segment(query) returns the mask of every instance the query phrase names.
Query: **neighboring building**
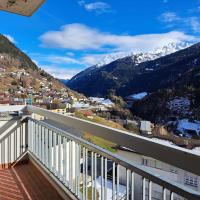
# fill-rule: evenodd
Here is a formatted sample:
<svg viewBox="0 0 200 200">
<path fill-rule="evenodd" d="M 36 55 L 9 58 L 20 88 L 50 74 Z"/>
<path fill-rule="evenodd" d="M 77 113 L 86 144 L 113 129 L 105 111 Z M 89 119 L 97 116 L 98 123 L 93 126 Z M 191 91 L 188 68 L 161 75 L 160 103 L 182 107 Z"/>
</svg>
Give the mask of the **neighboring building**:
<svg viewBox="0 0 200 200">
<path fill-rule="evenodd" d="M 172 181 L 179 183 L 199 192 L 200 190 L 200 177 L 191 173 L 187 172 L 183 170 L 168 164 L 149 157 L 144 156 L 135 152 L 124 149 L 122 149 L 117 151 L 117 154 L 122 157 L 132 162 L 137 165 L 140 165 L 147 168 L 147 169 L 152 171 L 156 174 L 158 174 L 162 176 L 162 177 L 166 177 Z M 142 192 L 143 194 L 142 187 L 142 177 L 136 174 L 135 174 L 134 178 L 134 182 L 137 183 L 134 188 L 135 192 L 135 199 L 142 199 Z M 153 184 L 152 187 L 152 199 L 157 200 L 162 200 L 162 189 L 160 186 Z M 126 185 L 126 170 L 125 168 L 120 166 L 120 184 L 125 185 Z M 176 195 L 175 194 L 174 199 L 177 200 L 183 200 L 185 199 Z M 170 193 L 167 193 L 167 199 L 169 199 Z M 146 192 L 147 197 L 148 196 L 148 192 Z M 148 186 L 148 183 L 145 184 Z M 148 187 L 145 189 L 148 190 Z"/>
<path fill-rule="evenodd" d="M 93 119 L 94 113 L 90 110 L 79 110 L 80 113 L 84 115 L 84 117 L 86 117 L 90 119 Z"/>
<path fill-rule="evenodd" d="M 45 102 L 44 101 L 43 97 L 39 97 L 35 98 L 34 102 L 35 100 L 35 103 L 41 104 Z"/>
<path fill-rule="evenodd" d="M 13 98 L 11 104 L 14 105 L 24 105 L 25 103 L 25 99 L 21 98 Z"/>
<path fill-rule="evenodd" d="M 152 134 L 152 128 L 153 126 L 151 122 L 149 121 L 141 121 L 140 128 L 141 133 L 146 134 Z"/>
<path fill-rule="evenodd" d="M 68 103 L 64 103 L 66 104 L 66 109 L 71 109 L 72 107 L 72 105 L 71 104 L 67 102 Z"/>
<path fill-rule="evenodd" d="M 99 111 L 106 112 L 110 110 L 104 105 L 98 105 L 97 107 L 97 111 Z"/>
<path fill-rule="evenodd" d="M 0 68 L 0 73 L 5 72 L 5 69 L 4 68 Z"/>
<path fill-rule="evenodd" d="M 0 104 L 5 105 L 9 105 L 10 101 L 9 96 L 5 93 L 0 93 Z"/>
<path fill-rule="evenodd" d="M 58 109 L 60 108 L 56 109 L 52 109 L 51 111 L 57 113 L 65 115 L 68 113 L 69 109 L 73 108 L 71 107 L 73 106 L 69 103 L 65 103 L 66 107 L 64 108 L 62 108 Z"/>
<path fill-rule="evenodd" d="M 60 114 L 66 114 L 66 109 L 55 109 L 51 110 L 52 112 Z"/>
</svg>

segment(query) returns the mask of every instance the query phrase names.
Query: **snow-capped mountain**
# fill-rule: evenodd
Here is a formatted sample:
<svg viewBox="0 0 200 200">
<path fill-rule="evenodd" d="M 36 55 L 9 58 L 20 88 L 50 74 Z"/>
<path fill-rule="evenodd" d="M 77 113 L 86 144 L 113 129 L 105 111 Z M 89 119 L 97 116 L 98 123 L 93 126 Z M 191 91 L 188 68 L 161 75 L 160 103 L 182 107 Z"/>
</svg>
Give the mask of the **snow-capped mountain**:
<svg viewBox="0 0 200 200">
<path fill-rule="evenodd" d="M 188 48 L 182 50 L 183 46 L 171 44 L 166 47 L 162 47 L 161 49 L 157 49 L 152 52 L 136 54 L 123 58 L 114 61 L 106 65 L 99 67 L 94 66 L 87 69 L 81 72 L 71 79 L 67 84 L 71 88 L 89 96 L 105 96 L 113 92 L 117 95 L 122 96 L 126 96 L 146 91 L 146 92 L 150 93 L 162 88 L 170 86 L 174 84 L 176 80 L 178 81 L 183 74 L 199 65 L 200 61 L 199 57 L 200 55 L 200 42 Z M 187 43 L 184 47 L 190 46 Z M 180 51 L 176 51 L 180 49 Z"/>
<path fill-rule="evenodd" d="M 98 68 L 108 64 L 116 60 L 127 57 L 132 57 L 134 63 L 135 62 L 137 64 L 148 61 L 156 59 L 160 57 L 168 55 L 175 52 L 186 48 L 192 45 L 192 43 L 184 42 L 181 42 L 177 43 L 170 43 L 167 45 L 157 48 L 152 51 L 146 52 L 121 52 L 109 54 L 102 57 L 101 59 L 95 66 Z"/>
<path fill-rule="evenodd" d="M 127 58 L 131 58 L 134 65 L 137 65 L 144 62 L 154 60 L 161 57 L 168 55 L 175 52 L 186 48 L 192 45 L 192 43 L 185 42 L 181 42 L 179 43 L 169 43 L 168 45 L 158 48 L 154 49 L 153 51 L 136 53 L 132 52 L 120 52 L 116 53 L 108 54 L 100 58 L 101 59 L 97 64 L 87 68 L 76 75 L 69 80 L 69 84 L 73 83 L 74 81 L 78 81 L 83 78 L 91 74 L 97 70 L 111 63 L 120 59 Z M 147 68 L 146 70 L 152 70 Z"/>
</svg>

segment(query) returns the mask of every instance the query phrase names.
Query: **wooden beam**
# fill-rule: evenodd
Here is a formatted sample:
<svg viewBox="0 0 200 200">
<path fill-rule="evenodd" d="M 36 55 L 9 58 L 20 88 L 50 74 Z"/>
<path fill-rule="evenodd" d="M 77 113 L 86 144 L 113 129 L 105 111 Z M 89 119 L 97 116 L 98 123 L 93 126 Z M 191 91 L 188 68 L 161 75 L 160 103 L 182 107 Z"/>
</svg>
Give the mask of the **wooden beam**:
<svg viewBox="0 0 200 200">
<path fill-rule="evenodd" d="M 43 4 L 45 0 L 1 0 L 0 3 L 0 10 L 6 11 L 22 15 L 26 16 L 30 16 Z"/>
</svg>

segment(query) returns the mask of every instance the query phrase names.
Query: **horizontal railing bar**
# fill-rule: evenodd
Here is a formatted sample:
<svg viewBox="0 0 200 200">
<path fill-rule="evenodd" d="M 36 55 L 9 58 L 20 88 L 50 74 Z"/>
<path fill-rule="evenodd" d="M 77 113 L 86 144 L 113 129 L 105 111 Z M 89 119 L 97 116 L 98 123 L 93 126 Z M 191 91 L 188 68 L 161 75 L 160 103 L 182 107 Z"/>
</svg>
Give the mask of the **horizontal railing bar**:
<svg viewBox="0 0 200 200">
<path fill-rule="evenodd" d="M 197 192 L 180 184 L 174 182 L 167 179 L 161 177 L 161 176 L 157 175 L 145 167 L 143 166 L 137 165 L 125 159 L 102 148 L 79 137 L 72 135 L 69 133 L 58 128 L 48 124 L 42 121 L 35 120 L 30 118 L 30 120 L 53 131 L 54 132 L 61 135 L 61 136 L 66 137 L 70 140 L 74 140 L 73 141 L 82 145 L 89 149 L 90 151 L 94 151 L 94 152 L 111 160 L 114 162 L 119 164 L 127 169 L 128 169 L 153 182 L 166 188 L 171 191 L 180 195 L 181 196 L 191 200 L 196 200 L 200 198 L 200 193 Z"/>
<path fill-rule="evenodd" d="M 75 129 L 82 132 L 87 132 L 96 136 L 103 138 L 116 144 L 130 149 L 136 152 L 146 156 L 154 158 L 177 167 L 195 174 L 200 176 L 200 167 L 195 163 L 200 163 L 200 155 L 196 154 L 189 150 L 179 147 L 174 146 L 174 147 L 159 143 L 147 138 L 134 134 L 129 133 L 129 132 L 116 129 L 95 123 L 80 119 L 74 117 L 61 115 L 44 109 L 32 106 L 27 106 L 28 110 L 33 113 L 43 116 L 56 122 L 61 123 L 70 128 Z"/>
<path fill-rule="evenodd" d="M 18 121 L 15 127 L 12 128 L 14 129 L 12 129 L 2 137 L 0 137 L 0 143 L 4 140 L 16 130 L 22 125 L 23 125 L 23 122 L 19 121 Z"/>
<path fill-rule="evenodd" d="M 4 124 L 0 129 L 0 136 L 9 128 L 21 119 L 21 117 L 17 117 L 17 118 L 12 119 L 8 121 L 6 121 L 8 122 Z"/>
</svg>

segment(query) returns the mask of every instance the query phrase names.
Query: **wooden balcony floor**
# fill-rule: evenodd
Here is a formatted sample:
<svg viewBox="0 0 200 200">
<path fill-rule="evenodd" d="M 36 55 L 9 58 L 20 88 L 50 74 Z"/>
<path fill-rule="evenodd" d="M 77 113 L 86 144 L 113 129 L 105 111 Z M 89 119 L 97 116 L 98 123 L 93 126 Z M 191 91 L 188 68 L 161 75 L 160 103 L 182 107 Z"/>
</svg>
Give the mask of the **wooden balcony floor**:
<svg viewBox="0 0 200 200">
<path fill-rule="evenodd" d="M 34 165 L 30 162 L 27 164 L 19 164 L 13 167 L 8 169 L 0 170 L 0 200 L 60 200 L 62 199 L 54 188 L 46 179 Z"/>
</svg>

